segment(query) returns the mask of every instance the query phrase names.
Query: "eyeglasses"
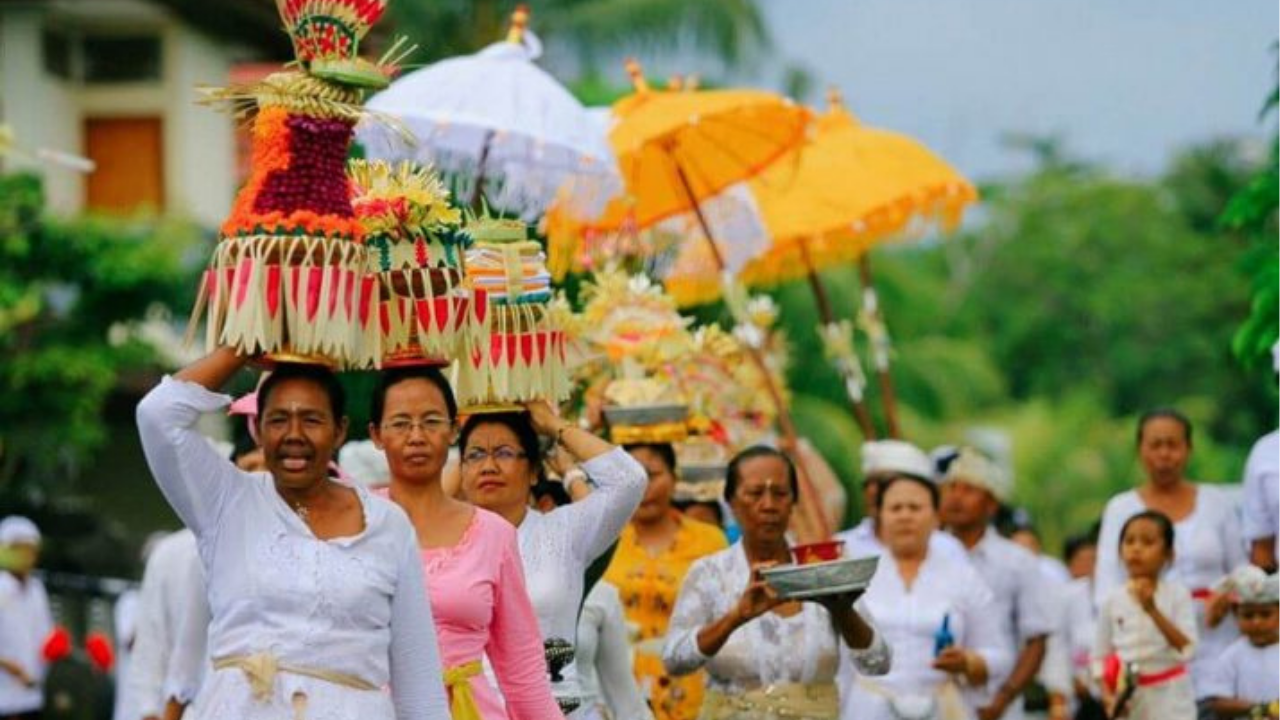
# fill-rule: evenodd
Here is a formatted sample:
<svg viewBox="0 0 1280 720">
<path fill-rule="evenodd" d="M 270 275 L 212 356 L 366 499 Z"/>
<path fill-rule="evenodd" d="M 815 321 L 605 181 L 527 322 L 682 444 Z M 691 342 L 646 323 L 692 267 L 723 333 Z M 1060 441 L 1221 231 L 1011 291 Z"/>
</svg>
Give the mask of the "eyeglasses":
<svg viewBox="0 0 1280 720">
<path fill-rule="evenodd" d="M 464 464 L 473 465 L 481 464 L 490 458 L 494 459 L 499 465 L 508 465 L 519 459 L 527 457 L 525 453 L 508 446 L 500 446 L 490 451 L 482 448 L 474 448 L 466 452 L 461 459 Z"/>
<path fill-rule="evenodd" d="M 435 416 L 428 416 L 416 421 L 406 417 L 395 418 L 382 424 L 383 433 L 388 433 L 395 436 L 406 437 L 419 428 L 424 434 L 433 435 L 443 434 L 452 429 L 454 423 L 445 417 Z"/>
</svg>

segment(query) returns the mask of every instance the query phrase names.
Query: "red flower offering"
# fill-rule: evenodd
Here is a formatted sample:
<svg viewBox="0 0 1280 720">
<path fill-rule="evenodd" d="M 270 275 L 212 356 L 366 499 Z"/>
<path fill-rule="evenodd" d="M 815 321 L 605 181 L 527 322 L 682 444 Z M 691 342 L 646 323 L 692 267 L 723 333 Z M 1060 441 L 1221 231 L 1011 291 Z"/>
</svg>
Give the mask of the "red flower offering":
<svg viewBox="0 0 1280 720">
<path fill-rule="evenodd" d="M 813 564 L 841 559 L 843 552 L 844 541 L 839 540 L 828 541 L 795 546 L 791 550 L 796 563 L 802 565 Z"/>
</svg>

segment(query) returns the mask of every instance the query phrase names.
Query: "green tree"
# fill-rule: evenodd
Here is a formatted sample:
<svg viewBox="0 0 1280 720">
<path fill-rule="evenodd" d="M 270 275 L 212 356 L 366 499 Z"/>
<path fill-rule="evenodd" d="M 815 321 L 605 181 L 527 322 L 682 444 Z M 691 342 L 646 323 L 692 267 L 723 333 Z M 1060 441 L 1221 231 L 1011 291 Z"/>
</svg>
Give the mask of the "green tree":
<svg viewBox="0 0 1280 720">
<path fill-rule="evenodd" d="M 621 47 L 643 47 L 659 51 L 673 49 L 686 42 L 730 65 L 738 65 L 769 44 L 767 29 L 755 0 L 546 0 L 535 5 L 533 27 L 542 39 L 567 46 L 590 75 L 601 55 L 615 52 Z M 402 2 L 390 4 L 389 15 L 393 29 L 422 44 L 415 61 L 426 62 L 475 51 L 502 38 L 515 2 L 495 0 L 448 0 L 439 2 Z"/>
<path fill-rule="evenodd" d="M 171 221 L 123 220 L 89 216 L 71 221 L 45 217 L 40 179 L 30 175 L 0 176 L 0 359 L 0 501 L 63 490 L 91 452 L 101 448 L 109 433 L 102 420 L 103 406 L 125 372 L 141 369 L 154 362 L 154 349 L 130 329 L 156 307 L 188 308 L 197 273 L 188 254 L 200 238 L 191 226 Z"/>
<path fill-rule="evenodd" d="M 1236 358 L 1249 368 L 1263 365 L 1280 332 L 1280 247 L 1277 243 L 1277 209 L 1280 202 L 1280 141 L 1273 130 L 1268 163 L 1251 178 L 1248 183 L 1231 197 L 1230 203 L 1218 218 L 1221 227 L 1233 233 L 1245 236 L 1251 245 L 1239 266 L 1252 291 L 1249 313 L 1232 338 L 1232 350 Z M 1280 88 L 1270 94 L 1261 114 L 1263 121 L 1275 114 L 1280 98 Z"/>
</svg>

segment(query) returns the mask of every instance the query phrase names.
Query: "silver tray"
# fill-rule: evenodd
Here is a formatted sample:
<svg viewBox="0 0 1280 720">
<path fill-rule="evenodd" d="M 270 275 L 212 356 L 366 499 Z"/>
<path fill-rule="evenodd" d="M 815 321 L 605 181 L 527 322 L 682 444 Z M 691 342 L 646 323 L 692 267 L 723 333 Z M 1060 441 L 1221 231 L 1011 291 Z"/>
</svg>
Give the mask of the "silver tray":
<svg viewBox="0 0 1280 720">
<path fill-rule="evenodd" d="M 611 425 L 628 426 L 641 426 L 680 422 L 687 420 L 688 416 L 688 405 L 670 404 L 668 405 L 622 406 L 606 406 L 603 410 L 606 419 Z"/>
<path fill-rule="evenodd" d="M 761 571 L 761 575 L 773 588 L 782 599 L 802 599 L 862 590 L 868 587 L 877 569 L 879 556 L 860 558 L 849 558 L 804 565 L 789 564 L 771 567 Z"/>
<path fill-rule="evenodd" d="M 682 481 L 690 483 L 698 483 L 719 481 L 723 482 L 726 478 L 727 464 L 709 465 L 693 465 L 679 465 L 679 476 Z"/>
</svg>

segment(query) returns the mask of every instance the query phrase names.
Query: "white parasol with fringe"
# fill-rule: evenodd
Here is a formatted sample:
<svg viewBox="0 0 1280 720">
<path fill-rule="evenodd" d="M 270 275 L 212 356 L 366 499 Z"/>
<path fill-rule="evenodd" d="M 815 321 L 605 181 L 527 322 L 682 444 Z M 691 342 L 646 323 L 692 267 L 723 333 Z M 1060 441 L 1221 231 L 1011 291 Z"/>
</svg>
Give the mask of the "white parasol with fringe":
<svg viewBox="0 0 1280 720">
<path fill-rule="evenodd" d="M 473 55 L 447 59 L 406 75 L 370 99 L 366 106 L 375 113 L 396 119 L 396 123 L 368 121 L 358 127 L 357 136 L 371 159 L 412 160 L 432 165 L 452 179 L 456 196 L 476 204 L 481 191 L 490 207 L 519 214 L 528 221 L 540 216 L 560 193 L 587 217 L 595 216 L 609 197 L 620 192 L 621 185 L 606 136 L 579 101 L 546 72 L 533 63 L 542 54 L 540 41 L 525 28 L 527 10 L 517 10 L 509 37 Z"/>
</svg>

